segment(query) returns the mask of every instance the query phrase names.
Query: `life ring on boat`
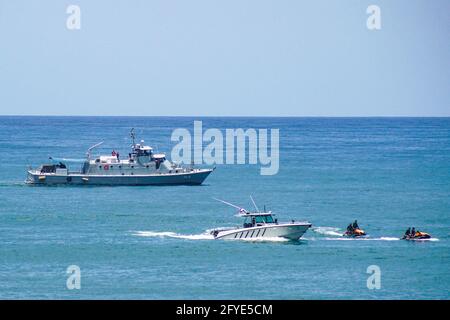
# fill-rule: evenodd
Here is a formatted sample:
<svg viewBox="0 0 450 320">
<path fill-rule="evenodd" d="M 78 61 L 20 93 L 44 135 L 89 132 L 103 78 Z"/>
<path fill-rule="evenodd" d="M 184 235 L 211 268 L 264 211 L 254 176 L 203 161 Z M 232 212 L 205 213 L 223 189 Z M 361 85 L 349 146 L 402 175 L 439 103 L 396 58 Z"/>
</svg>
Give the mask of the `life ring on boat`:
<svg viewBox="0 0 450 320">
<path fill-rule="evenodd" d="M 105 170 L 109 170 L 109 164 L 108 166 L 107 164 L 103 166 L 104 171 Z"/>
</svg>

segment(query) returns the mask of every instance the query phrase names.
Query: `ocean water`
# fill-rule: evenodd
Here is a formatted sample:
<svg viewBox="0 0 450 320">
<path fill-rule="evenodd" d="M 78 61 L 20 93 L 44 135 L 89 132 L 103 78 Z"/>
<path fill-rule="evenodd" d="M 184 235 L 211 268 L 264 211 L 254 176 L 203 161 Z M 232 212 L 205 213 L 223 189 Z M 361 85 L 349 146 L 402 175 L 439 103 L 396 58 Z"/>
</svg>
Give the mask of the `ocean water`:
<svg viewBox="0 0 450 320">
<path fill-rule="evenodd" d="M 450 299 L 450 118 L 204 118 L 170 117 L 0 117 L 0 299 L 7 299 L 372 299 Z M 128 153 L 128 132 L 133 126 L 139 136 L 159 151 L 169 153 L 174 144 L 169 138 L 175 128 L 193 129 L 193 120 L 202 120 L 204 128 L 280 128 L 280 170 L 276 176 L 261 176 L 259 165 L 220 165 L 202 186 L 86 187 L 67 186 L 49 187 L 24 185 L 27 166 L 46 162 L 49 157 L 82 158 L 88 147 L 100 141 L 106 142 L 99 150 L 108 154 L 114 148 L 124 155 Z M 211 199 L 217 197 L 251 208 L 250 194 L 258 203 L 277 213 L 279 220 L 309 220 L 313 225 L 301 241 L 291 242 L 278 239 L 261 242 L 213 240 L 205 231 L 217 227 L 241 224 L 233 209 Z M 408 242 L 398 240 L 408 226 L 432 233 L 433 241 Z M 341 236 L 347 224 L 355 219 L 369 235 L 365 240 L 345 239 Z M 68 290 L 66 268 L 75 264 L 81 268 L 81 290 Z M 367 289 L 367 268 L 373 264 L 381 268 L 380 289 Z"/>
</svg>

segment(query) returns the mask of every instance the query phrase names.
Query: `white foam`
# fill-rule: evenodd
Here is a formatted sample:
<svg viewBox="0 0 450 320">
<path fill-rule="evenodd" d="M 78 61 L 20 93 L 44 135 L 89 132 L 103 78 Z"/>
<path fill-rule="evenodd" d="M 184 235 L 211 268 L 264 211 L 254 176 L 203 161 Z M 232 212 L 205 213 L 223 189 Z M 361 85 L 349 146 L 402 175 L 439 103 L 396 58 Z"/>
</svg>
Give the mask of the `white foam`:
<svg viewBox="0 0 450 320">
<path fill-rule="evenodd" d="M 440 240 L 437 238 L 430 238 L 428 239 L 415 239 L 411 241 L 418 241 L 420 242 L 425 241 L 436 242 Z"/>
<path fill-rule="evenodd" d="M 209 233 L 185 235 L 179 234 L 172 232 L 163 232 L 143 231 L 137 231 L 133 233 L 135 236 L 150 237 L 162 237 L 177 238 L 181 239 L 198 240 L 210 240 L 215 238 L 210 234 Z"/>
<path fill-rule="evenodd" d="M 322 240 L 339 241 L 395 241 L 400 240 L 399 238 L 389 237 L 369 238 L 371 237 L 342 237 L 338 238 L 321 238 Z"/>
<path fill-rule="evenodd" d="M 341 233 L 339 228 L 331 227 L 313 227 L 312 230 L 313 231 L 320 234 L 324 235 L 333 236 L 342 236 L 343 233 L 342 232 Z"/>
<path fill-rule="evenodd" d="M 385 241 L 395 241 L 400 240 L 399 238 L 391 237 L 381 237 L 378 239 Z"/>
<path fill-rule="evenodd" d="M 349 237 L 343 236 L 343 232 L 339 228 L 333 227 L 316 227 L 311 229 L 318 234 L 328 236 L 328 237 L 313 238 L 309 240 L 318 240 L 341 241 L 396 241 L 401 239 L 392 237 L 383 237 L 371 238 L 370 236 L 362 237 Z"/>
</svg>

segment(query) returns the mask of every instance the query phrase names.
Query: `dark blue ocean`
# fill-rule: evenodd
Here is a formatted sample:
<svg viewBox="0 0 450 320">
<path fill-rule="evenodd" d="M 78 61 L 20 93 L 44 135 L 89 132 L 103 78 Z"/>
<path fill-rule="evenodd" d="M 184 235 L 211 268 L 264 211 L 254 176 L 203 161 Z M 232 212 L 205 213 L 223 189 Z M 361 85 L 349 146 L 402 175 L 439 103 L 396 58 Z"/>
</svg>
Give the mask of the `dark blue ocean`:
<svg viewBox="0 0 450 320">
<path fill-rule="evenodd" d="M 450 118 L 200 118 L 178 117 L 0 117 L 0 299 L 274 299 L 450 299 Z M 170 141 L 171 132 L 178 127 L 193 130 L 193 120 L 203 120 L 203 128 L 280 128 L 280 170 L 276 176 L 261 176 L 259 165 L 217 165 L 216 171 L 200 186 L 92 187 L 61 186 L 57 187 L 32 187 L 24 184 L 28 165 L 36 166 L 48 160 L 48 156 L 82 159 L 88 147 L 100 141 L 105 141 L 99 152 L 110 153 L 112 148 L 128 155 L 129 131 L 134 126 L 139 137 L 162 152 L 170 153 L 175 143 Z M 249 195 L 253 195 L 257 203 L 277 213 L 279 220 L 308 220 L 314 225 L 299 242 L 277 241 L 256 242 L 211 240 L 205 233 L 210 228 L 241 224 L 232 209 L 212 199 L 216 197 L 251 208 Z M 398 240 L 409 225 L 430 233 L 433 241 L 411 242 Z M 354 218 L 369 235 L 366 239 L 345 239 L 340 235 Z M 66 268 L 75 264 L 81 269 L 81 289 L 68 290 Z M 380 289 L 367 289 L 367 267 L 375 265 L 381 269 Z"/>
</svg>

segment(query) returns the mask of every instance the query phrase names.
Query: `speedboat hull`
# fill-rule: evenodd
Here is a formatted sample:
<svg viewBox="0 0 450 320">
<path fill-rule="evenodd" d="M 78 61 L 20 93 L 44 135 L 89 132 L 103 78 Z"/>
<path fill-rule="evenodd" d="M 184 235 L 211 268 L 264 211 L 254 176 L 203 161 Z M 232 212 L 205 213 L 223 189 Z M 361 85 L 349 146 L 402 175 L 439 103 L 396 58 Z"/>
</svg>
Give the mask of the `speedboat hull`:
<svg viewBox="0 0 450 320">
<path fill-rule="evenodd" d="M 290 240 L 296 240 L 300 239 L 307 230 L 311 227 L 311 223 L 290 223 L 288 224 L 282 224 L 266 225 L 244 228 L 233 229 L 220 231 L 216 230 L 212 232 L 213 236 L 217 239 L 240 240 L 272 238 L 284 238 Z"/>
<path fill-rule="evenodd" d="M 198 169 L 195 171 L 191 171 L 176 173 L 146 174 L 148 175 L 95 175 L 76 173 L 61 174 L 51 173 L 40 173 L 39 171 L 33 170 L 28 171 L 28 175 L 26 183 L 34 185 L 119 185 L 124 186 L 147 185 L 201 185 L 204 181 L 213 170 L 214 169 Z"/>
</svg>

